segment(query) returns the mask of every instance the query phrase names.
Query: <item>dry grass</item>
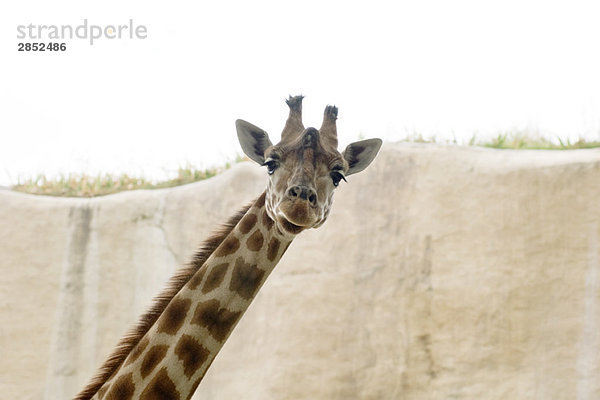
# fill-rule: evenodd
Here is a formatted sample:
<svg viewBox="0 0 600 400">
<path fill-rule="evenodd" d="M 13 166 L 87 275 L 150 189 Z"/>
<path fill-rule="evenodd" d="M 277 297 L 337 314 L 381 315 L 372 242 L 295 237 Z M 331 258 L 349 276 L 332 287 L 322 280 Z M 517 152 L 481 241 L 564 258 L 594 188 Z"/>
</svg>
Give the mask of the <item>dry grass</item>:
<svg viewBox="0 0 600 400">
<path fill-rule="evenodd" d="M 140 177 L 134 177 L 124 174 L 116 176 L 108 174 L 97 176 L 91 176 L 83 174 L 69 174 L 50 179 L 43 175 L 26 179 L 11 187 L 11 189 L 21 192 L 32 194 L 65 197 L 93 197 L 106 195 L 128 190 L 145 189 L 159 189 L 177 186 L 208 179 L 231 167 L 232 161 L 220 167 L 201 169 L 189 165 L 178 169 L 176 177 L 163 181 L 156 182 Z M 244 161 L 245 157 L 237 157 L 233 163 Z"/>
<path fill-rule="evenodd" d="M 580 138 L 576 141 L 564 140 L 559 137 L 554 141 L 544 137 L 538 136 L 531 136 L 524 133 L 517 132 L 515 133 L 505 133 L 499 134 L 490 141 L 481 144 L 486 147 L 502 149 L 524 149 L 547 150 L 568 150 L 600 147 L 600 142 L 596 141 L 590 141 Z"/>
<path fill-rule="evenodd" d="M 542 136 L 520 131 L 510 131 L 512 132 L 500 133 L 495 137 L 484 141 L 478 140 L 474 134 L 467 143 L 458 143 L 457 139 L 451 140 L 440 140 L 435 137 L 425 137 L 420 134 L 411 134 L 401 141 L 413 143 L 433 143 L 455 145 L 461 145 L 476 146 L 500 149 L 525 150 L 525 149 L 544 150 L 569 150 L 591 148 L 596 148 L 600 147 L 600 141 L 591 141 L 581 138 L 572 142 L 570 140 L 557 137 L 553 140 Z"/>
<path fill-rule="evenodd" d="M 220 167 L 205 169 L 201 169 L 191 166 L 180 167 L 175 178 L 158 182 L 150 181 L 144 178 L 129 176 L 125 174 L 115 176 L 107 174 L 100 176 L 91 176 L 80 174 L 70 174 L 51 179 L 41 175 L 35 178 L 26 179 L 11 187 L 14 190 L 31 194 L 67 197 L 90 197 L 101 196 L 127 190 L 144 189 L 157 189 L 177 186 L 210 178 L 227 169 L 233 164 L 248 159 L 239 155 L 235 160 Z M 474 135 L 467 144 L 471 146 L 480 146 L 501 149 L 522 149 L 563 150 L 593 148 L 600 147 L 600 142 L 582 139 L 572 142 L 558 138 L 554 141 L 543 137 L 520 132 L 499 133 L 495 138 L 485 141 L 478 141 Z M 450 141 L 440 141 L 435 138 L 426 138 L 419 134 L 413 134 L 402 141 L 417 143 L 429 143 L 458 144 L 456 140 Z"/>
</svg>

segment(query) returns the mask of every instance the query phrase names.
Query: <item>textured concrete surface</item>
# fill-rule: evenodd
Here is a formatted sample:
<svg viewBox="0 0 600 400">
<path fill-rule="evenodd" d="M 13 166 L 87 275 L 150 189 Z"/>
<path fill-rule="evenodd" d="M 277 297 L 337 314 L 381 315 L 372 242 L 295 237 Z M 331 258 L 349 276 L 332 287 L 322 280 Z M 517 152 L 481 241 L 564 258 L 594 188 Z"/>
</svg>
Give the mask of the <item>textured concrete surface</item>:
<svg viewBox="0 0 600 400">
<path fill-rule="evenodd" d="M 600 399 L 600 150 L 549 151 L 513 151 L 409 145 L 386 145 L 371 167 L 339 187 L 330 218 L 322 228 L 303 233 L 296 239 L 215 361 L 197 393 L 197 399 Z M 125 193 L 90 200 L 43 198 L 0 190 L 0 310 L 0 398 L 65 399 L 79 390 L 177 266 L 185 262 L 205 236 L 243 204 L 258 195 L 265 186 L 264 170 L 244 163 L 214 179 L 174 189 Z"/>
</svg>

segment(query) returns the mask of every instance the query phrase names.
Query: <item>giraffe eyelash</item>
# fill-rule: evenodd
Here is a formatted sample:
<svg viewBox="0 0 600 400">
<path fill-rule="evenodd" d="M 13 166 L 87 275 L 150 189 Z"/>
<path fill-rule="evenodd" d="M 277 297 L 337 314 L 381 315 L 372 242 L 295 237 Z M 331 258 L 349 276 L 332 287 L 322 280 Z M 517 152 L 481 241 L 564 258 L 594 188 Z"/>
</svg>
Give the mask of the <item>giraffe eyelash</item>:
<svg viewBox="0 0 600 400">
<path fill-rule="evenodd" d="M 272 175 L 279 165 L 279 162 L 275 160 L 271 159 L 267 159 L 262 165 L 267 167 L 268 174 L 271 175 Z"/>
<path fill-rule="evenodd" d="M 342 172 L 338 171 L 333 171 L 330 175 L 332 179 L 334 185 L 336 188 L 339 184 L 342 179 L 344 182 L 348 182 L 347 181 L 345 177 Z"/>
</svg>

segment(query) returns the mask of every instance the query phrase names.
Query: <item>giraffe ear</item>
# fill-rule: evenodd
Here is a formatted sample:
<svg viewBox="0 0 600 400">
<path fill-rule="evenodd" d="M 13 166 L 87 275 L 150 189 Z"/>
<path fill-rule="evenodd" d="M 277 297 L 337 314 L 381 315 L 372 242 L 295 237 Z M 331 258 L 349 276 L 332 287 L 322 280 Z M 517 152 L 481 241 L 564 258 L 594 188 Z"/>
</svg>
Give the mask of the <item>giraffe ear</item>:
<svg viewBox="0 0 600 400">
<path fill-rule="evenodd" d="M 373 160 L 377 154 L 382 144 L 382 140 L 377 138 L 373 139 L 368 139 L 352 143 L 346 147 L 343 153 L 343 157 L 349 163 L 349 169 L 346 175 L 357 173 L 365 169 Z"/>
<path fill-rule="evenodd" d="M 251 159 L 261 165 L 265 163 L 264 154 L 265 150 L 272 145 L 267 133 L 265 131 L 246 121 L 239 119 L 236 122 L 237 135 L 241 146 L 245 154 Z"/>
</svg>

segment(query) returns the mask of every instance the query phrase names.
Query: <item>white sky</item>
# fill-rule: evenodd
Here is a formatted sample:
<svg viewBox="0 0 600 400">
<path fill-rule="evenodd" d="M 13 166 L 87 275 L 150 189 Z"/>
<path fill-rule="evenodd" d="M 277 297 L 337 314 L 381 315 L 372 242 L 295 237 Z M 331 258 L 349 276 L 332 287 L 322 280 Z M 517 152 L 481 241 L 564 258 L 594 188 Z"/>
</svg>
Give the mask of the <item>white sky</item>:
<svg viewBox="0 0 600 400">
<path fill-rule="evenodd" d="M 38 1 L 1 2 L 0 9 L 0 186 L 16 182 L 19 177 L 72 172 L 127 172 L 160 178 L 187 163 L 202 166 L 218 165 L 240 153 L 234 126 L 235 118 L 243 118 L 267 130 L 276 142 L 288 111 L 283 100 L 289 94 L 304 94 L 304 126 L 320 126 L 324 106 L 330 102 L 340 108 L 338 127 L 342 147 L 361 136 L 396 141 L 414 132 L 467 142 L 475 133 L 481 139 L 508 130 L 529 130 L 549 136 L 600 138 L 600 2 L 499 1 L 424 1 L 402 2 L 362 1 L 209 1 Z M 142 24 L 148 28 L 147 40 L 98 40 L 92 47 L 84 40 L 68 40 L 66 53 L 18 53 L 17 25 L 81 25 L 84 18 L 96 25 Z"/>
</svg>

